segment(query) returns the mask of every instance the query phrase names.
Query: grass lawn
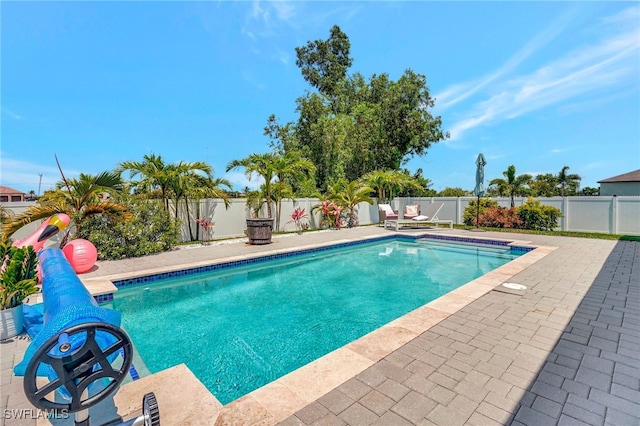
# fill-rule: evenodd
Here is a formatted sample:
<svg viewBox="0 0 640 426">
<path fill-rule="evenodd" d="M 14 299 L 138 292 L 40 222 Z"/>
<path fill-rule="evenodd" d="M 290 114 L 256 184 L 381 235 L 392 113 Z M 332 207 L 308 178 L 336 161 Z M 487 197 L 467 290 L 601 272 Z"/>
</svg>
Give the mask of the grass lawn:
<svg viewBox="0 0 640 426">
<path fill-rule="evenodd" d="M 495 228 L 481 227 L 479 228 L 487 231 L 516 233 L 541 235 L 560 236 L 600 239 L 611 240 L 636 241 L 640 241 L 640 236 L 628 235 L 611 234 L 587 232 L 559 231 L 543 231 L 522 229 L 506 228 Z M 454 228 L 467 230 L 476 228 L 472 226 L 462 225 L 454 225 Z"/>
</svg>

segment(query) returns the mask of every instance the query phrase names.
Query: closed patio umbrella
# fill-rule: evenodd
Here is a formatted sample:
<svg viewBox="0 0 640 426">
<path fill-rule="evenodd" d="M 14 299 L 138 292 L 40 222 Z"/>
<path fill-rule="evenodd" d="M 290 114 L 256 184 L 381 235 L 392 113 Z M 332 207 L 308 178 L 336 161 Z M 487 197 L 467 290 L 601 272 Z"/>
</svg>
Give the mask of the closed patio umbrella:
<svg viewBox="0 0 640 426">
<path fill-rule="evenodd" d="M 476 170 L 476 184 L 473 192 L 476 197 L 477 195 L 477 205 L 476 224 L 476 228 L 479 228 L 478 223 L 479 219 L 480 197 L 485 193 L 484 186 L 484 166 L 487 164 L 484 156 L 481 152 L 477 158 L 475 163 L 477 167 Z"/>
</svg>

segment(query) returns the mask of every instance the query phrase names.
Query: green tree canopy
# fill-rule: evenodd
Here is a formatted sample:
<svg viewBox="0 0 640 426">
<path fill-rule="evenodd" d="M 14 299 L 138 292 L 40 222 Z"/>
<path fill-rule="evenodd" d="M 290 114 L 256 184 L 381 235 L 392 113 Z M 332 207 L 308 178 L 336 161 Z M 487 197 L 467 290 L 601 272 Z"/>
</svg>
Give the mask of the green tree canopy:
<svg viewBox="0 0 640 426">
<path fill-rule="evenodd" d="M 446 188 L 439 192 L 437 196 L 444 197 L 460 197 L 468 195 L 468 192 L 459 187 L 446 187 Z"/>
<path fill-rule="evenodd" d="M 296 64 L 301 70 L 303 77 L 307 81 L 321 93 L 330 98 L 334 97 L 338 88 L 339 83 L 345 78 L 348 68 L 352 65 L 353 59 L 349 56 L 350 50 L 350 43 L 348 38 L 336 24 L 330 29 L 330 36 L 328 40 L 321 40 L 309 41 L 305 47 L 296 47 Z"/>
<path fill-rule="evenodd" d="M 372 171 L 388 169 L 397 170 L 414 155 L 424 155 L 432 144 L 449 137 L 441 128 L 441 118 L 429 113 L 435 102 L 431 97 L 425 76 L 409 69 L 395 82 L 385 73 L 372 75 L 368 81 L 360 73 L 348 74 L 348 70 L 353 61 L 349 56 L 351 42 L 338 26 L 333 26 L 328 40 L 316 40 L 296 49 L 297 63 L 304 77 L 316 91 L 308 92 L 297 99 L 298 120 L 280 126 L 273 115 L 264 131 L 286 152 L 293 150 L 312 161 L 315 166 L 315 183 L 320 190 L 325 191 L 329 185 L 342 179 L 353 181 Z"/>
</svg>

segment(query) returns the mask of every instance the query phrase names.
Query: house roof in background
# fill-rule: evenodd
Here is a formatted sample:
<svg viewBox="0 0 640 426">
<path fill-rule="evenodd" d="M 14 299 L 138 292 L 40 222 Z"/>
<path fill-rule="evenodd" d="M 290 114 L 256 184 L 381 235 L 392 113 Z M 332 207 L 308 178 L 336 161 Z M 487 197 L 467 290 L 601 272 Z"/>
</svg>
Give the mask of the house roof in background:
<svg viewBox="0 0 640 426">
<path fill-rule="evenodd" d="M 598 183 L 604 183 L 627 182 L 640 182 L 640 169 L 634 171 L 623 174 L 602 180 L 598 181 Z"/>
<path fill-rule="evenodd" d="M 18 190 L 8 187 L 4 186 L 0 186 L 0 194 L 24 194 L 24 193 Z"/>
</svg>

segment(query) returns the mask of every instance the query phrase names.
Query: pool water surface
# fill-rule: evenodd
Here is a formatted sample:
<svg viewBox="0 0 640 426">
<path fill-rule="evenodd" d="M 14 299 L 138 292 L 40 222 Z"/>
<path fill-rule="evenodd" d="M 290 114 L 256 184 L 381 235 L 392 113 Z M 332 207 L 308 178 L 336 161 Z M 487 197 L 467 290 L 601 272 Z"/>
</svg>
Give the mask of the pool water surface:
<svg viewBox="0 0 640 426">
<path fill-rule="evenodd" d="M 344 248 L 328 250 L 260 263 L 121 288 L 107 305 L 121 312 L 123 327 L 132 339 L 147 368 L 152 374 L 183 362 L 224 405 L 358 338 L 504 264 L 518 256 L 506 248 L 493 248 L 423 241 L 387 240 Z"/>
</svg>

